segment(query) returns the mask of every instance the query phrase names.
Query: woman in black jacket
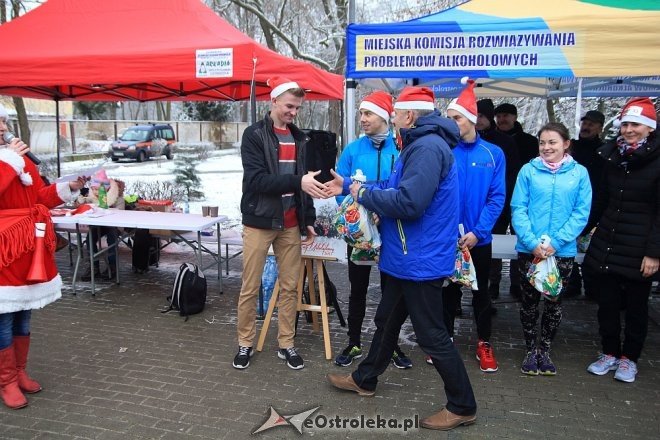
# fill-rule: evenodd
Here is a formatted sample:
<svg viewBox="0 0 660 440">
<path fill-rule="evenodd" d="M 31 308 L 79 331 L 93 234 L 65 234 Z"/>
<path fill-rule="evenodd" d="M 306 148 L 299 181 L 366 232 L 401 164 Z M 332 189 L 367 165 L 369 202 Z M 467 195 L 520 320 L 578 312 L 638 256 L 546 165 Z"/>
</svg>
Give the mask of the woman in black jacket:
<svg viewBox="0 0 660 440">
<path fill-rule="evenodd" d="M 637 372 L 637 363 L 647 334 L 648 316 L 648 301 L 653 281 L 660 279 L 658 271 L 660 250 L 660 140 L 655 132 L 657 120 L 654 104 L 647 98 L 634 98 L 627 103 L 620 116 L 621 127 L 619 136 L 599 149 L 598 153 L 605 161 L 602 184 L 594 202 L 587 231 L 597 223 L 584 263 L 596 272 L 599 280 L 598 311 L 599 330 L 602 342 L 602 355 L 586 369 L 592 374 L 603 375 L 616 369 L 615 379 L 626 382 L 634 382 Z M 623 345 L 620 338 L 621 328 L 620 313 L 621 305 L 625 306 L 625 325 Z"/>
</svg>

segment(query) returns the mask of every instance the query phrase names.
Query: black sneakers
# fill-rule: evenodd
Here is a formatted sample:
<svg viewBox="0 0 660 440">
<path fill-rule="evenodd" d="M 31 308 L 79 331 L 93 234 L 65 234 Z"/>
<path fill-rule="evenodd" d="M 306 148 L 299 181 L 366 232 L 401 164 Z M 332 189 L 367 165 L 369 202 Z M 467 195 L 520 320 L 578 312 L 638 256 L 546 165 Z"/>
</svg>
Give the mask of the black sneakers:
<svg viewBox="0 0 660 440">
<path fill-rule="evenodd" d="M 287 366 L 292 369 L 297 370 L 304 368 L 304 362 L 302 358 L 298 355 L 295 348 L 291 347 L 286 349 L 279 349 L 277 353 L 279 359 L 286 360 Z"/>
<path fill-rule="evenodd" d="M 233 361 L 233 367 L 237 369 L 244 369 L 248 367 L 250 363 L 250 357 L 255 353 L 252 347 L 239 346 L 239 349 Z"/>
</svg>

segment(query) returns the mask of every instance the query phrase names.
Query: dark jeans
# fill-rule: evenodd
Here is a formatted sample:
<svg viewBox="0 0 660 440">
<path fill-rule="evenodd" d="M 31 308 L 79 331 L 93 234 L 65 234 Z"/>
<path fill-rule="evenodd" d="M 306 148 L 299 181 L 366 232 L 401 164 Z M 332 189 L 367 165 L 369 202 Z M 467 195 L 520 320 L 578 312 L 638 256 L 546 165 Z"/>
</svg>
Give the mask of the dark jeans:
<svg viewBox="0 0 660 440">
<path fill-rule="evenodd" d="M 385 281 L 383 295 L 375 316 L 376 331 L 373 337 L 368 355 L 359 365 L 352 375 L 357 385 L 368 390 L 375 390 L 379 377 L 387 368 L 402 325 L 408 316 L 410 316 L 420 348 L 432 358 L 433 364 L 443 381 L 447 400 L 447 409 L 453 413 L 461 415 L 471 415 L 476 413 L 476 403 L 466 369 L 460 356 L 450 339 L 443 318 L 442 291 L 443 279 L 419 282 L 401 279 L 384 274 Z"/>
<path fill-rule="evenodd" d="M 507 210 L 505 209 L 493 228 L 492 233 L 495 234 L 506 234 L 508 229 L 513 236 L 515 232 L 510 224 L 510 208 L 507 216 L 505 212 Z M 489 279 L 490 283 L 499 285 L 502 278 L 502 259 L 492 259 L 491 261 Z M 509 275 L 511 287 L 520 287 L 521 283 L 519 273 L 518 260 L 512 259 L 510 263 Z"/>
<path fill-rule="evenodd" d="M 603 353 L 613 355 L 618 358 L 624 356 L 635 362 L 639 359 L 647 335 L 648 325 L 648 302 L 652 284 L 652 281 L 634 281 L 614 274 L 600 273 L 598 277 L 599 286 L 598 299 L 598 310 L 599 332 L 601 336 Z M 621 345 L 621 311 L 622 305 L 625 309 L 625 325 L 623 347 Z"/>
<path fill-rule="evenodd" d="M 491 334 L 492 327 L 491 322 L 492 317 L 491 306 L 492 308 L 491 298 L 488 292 L 488 282 L 492 252 L 492 243 L 483 246 L 475 247 L 470 250 L 472 260 L 474 264 L 476 273 L 478 290 L 472 290 L 472 302 L 473 312 L 477 327 L 478 338 L 485 341 L 489 341 Z M 450 283 L 443 291 L 444 317 L 450 336 L 453 337 L 454 333 L 454 323 L 456 315 L 456 311 L 460 305 L 462 296 L 461 285 L 456 283 Z"/>
<path fill-rule="evenodd" d="M 14 336 L 28 336 L 30 332 L 31 309 L 22 311 L 0 314 L 0 350 L 7 348 L 12 344 Z"/>
</svg>

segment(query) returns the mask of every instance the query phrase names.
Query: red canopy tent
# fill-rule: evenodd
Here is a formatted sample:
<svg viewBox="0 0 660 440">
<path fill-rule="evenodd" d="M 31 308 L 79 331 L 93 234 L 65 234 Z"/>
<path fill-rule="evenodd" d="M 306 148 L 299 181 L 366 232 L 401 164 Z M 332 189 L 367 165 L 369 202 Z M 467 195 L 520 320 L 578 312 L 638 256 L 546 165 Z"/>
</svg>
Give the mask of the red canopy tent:
<svg viewBox="0 0 660 440">
<path fill-rule="evenodd" d="M 77 0 L 50 0 L 13 21 L 0 26 L 0 39 L 3 43 L 2 60 L 0 64 L 0 94 L 54 100 L 116 101 L 127 100 L 245 100 L 251 97 L 251 83 L 254 79 L 255 99 L 269 99 L 266 80 L 275 75 L 286 76 L 308 90 L 307 99 L 342 100 L 344 94 L 343 77 L 319 69 L 310 64 L 280 55 L 255 42 L 218 16 L 199 0 L 123 0 L 101 1 Z"/>
</svg>

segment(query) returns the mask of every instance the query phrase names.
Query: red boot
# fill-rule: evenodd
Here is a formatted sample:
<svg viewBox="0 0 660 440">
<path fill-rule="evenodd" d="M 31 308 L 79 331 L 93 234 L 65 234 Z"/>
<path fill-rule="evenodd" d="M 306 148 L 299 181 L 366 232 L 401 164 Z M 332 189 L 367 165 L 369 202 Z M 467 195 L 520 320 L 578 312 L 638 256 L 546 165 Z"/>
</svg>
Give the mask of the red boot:
<svg viewBox="0 0 660 440">
<path fill-rule="evenodd" d="M 30 336 L 14 336 L 13 338 L 17 372 L 18 378 L 18 385 L 23 392 L 31 394 L 36 393 L 42 390 L 42 388 L 40 384 L 28 376 L 27 372 L 25 370 L 28 356 L 30 341 Z"/>
<path fill-rule="evenodd" d="M 28 402 L 18 386 L 18 376 L 16 368 L 16 362 L 13 344 L 12 345 L 0 351 L 0 395 L 5 405 L 12 409 L 18 409 L 27 406 Z"/>
</svg>

